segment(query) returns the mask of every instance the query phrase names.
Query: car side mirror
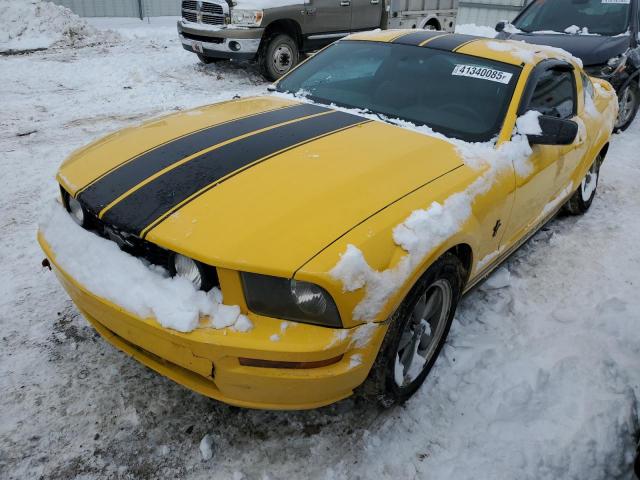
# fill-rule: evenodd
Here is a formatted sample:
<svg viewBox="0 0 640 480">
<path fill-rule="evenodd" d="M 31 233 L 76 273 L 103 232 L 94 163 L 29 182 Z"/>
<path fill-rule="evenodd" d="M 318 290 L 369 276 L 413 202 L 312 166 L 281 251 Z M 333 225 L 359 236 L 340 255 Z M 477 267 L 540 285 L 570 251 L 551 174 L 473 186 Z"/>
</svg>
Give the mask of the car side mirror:
<svg viewBox="0 0 640 480">
<path fill-rule="evenodd" d="M 575 140 L 578 133 L 578 125 L 575 121 L 542 115 L 538 118 L 541 129 L 541 133 L 536 135 L 527 135 L 531 145 L 571 145 Z"/>
<path fill-rule="evenodd" d="M 505 28 L 506 24 L 507 23 L 503 21 L 496 23 L 495 30 L 497 32 L 503 32 Z"/>
</svg>

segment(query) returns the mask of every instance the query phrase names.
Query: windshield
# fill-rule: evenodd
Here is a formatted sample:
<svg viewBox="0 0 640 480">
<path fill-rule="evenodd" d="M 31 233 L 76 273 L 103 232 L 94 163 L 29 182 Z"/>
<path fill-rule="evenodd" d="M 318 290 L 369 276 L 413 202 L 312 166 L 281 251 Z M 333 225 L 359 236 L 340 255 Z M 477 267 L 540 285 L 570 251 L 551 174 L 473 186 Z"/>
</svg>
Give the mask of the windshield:
<svg viewBox="0 0 640 480">
<path fill-rule="evenodd" d="M 488 141 L 499 132 L 521 68 L 493 61 L 439 50 L 399 44 L 361 41 L 340 41 L 305 62 L 277 84 L 277 91 L 304 95 L 316 102 L 366 110 L 391 119 L 400 119 L 419 125 L 425 125 L 447 136 L 470 141 Z"/>
<path fill-rule="evenodd" d="M 578 27 L 581 33 L 588 33 L 612 36 L 626 32 L 628 28 L 631 9 L 630 0 L 535 0 L 532 5 L 513 23 L 517 28 L 525 32 L 550 31 L 565 33 L 580 33 L 574 27 Z"/>
</svg>

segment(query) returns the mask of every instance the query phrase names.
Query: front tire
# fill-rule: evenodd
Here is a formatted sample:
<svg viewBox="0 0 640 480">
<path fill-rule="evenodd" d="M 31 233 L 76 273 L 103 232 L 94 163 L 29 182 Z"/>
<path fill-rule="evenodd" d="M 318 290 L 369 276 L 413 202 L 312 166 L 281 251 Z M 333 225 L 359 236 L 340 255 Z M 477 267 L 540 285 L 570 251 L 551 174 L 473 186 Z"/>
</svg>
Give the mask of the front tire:
<svg viewBox="0 0 640 480">
<path fill-rule="evenodd" d="M 387 407 L 405 402 L 419 389 L 431 370 L 446 340 L 462 292 L 465 275 L 463 266 L 455 255 L 447 253 L 434 263 L 418 281 L 391 319 L 391 324 L 369 375 L 359 392 L 365 398 L 378 401 L 382 406 Z"/>
<path fill-rule="evenodd" d="M 271 36 L 265 40 L 259 59 L 260 67 L 263 74 L 269 81 L 274 81 L 290 71 L 299 62 L 300 54 L 296 42 L 287 34 L 280 33 Z"/>
<path fill-rule="evenodd" d="M 630 83 L 620 91 L 618 96 L 619 102 L 619 113 L 614 127 L 614 131 L 617 132 L 625 131 L 631 124 L 636 117 L 640 104 L 640 88 L 637 82 L 635 81 Z"/>
<path fill-rule="evenodd" d="M 599 177 L 599 172 L 603 159 L 602 155 L 598 155 L 587 173 L 583 179 L 579 187 L 565 205 L 564 210 L 571 215 L 582 215 L 588 211 L 596 194 Z"/>
</svg>

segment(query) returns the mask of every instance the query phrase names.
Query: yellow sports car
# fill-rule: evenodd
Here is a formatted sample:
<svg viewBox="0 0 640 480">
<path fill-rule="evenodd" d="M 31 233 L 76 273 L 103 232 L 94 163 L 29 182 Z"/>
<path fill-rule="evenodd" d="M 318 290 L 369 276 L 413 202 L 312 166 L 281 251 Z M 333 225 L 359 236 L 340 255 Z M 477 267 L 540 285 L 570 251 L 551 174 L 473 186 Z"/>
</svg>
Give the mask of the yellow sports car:
<svg viewBox="0 0 640 480">
<path fill-rule="evenodd" d="M 561 208 L 574 215 L 586 212 L 595 196 L 600 166 L 606 154 L 617 111 L 617 100 L 609 83 L 586 76 L 577 60 L 560 50 L 515 42 L 416 30 L 357 33 L 324 49 L 280 80 L 269 96 L 235 100 L 175 114 L 109 136 L 71 155 L 58 170 L 61 197 L 39 229 L 38 239 L 57 276 L 81 312 L 106 340 L 161 374 L 214 399 L 243 407 L 277 409 L 305 409 L 330 404 L 358 392 L 388 405 L 404 401 L 420 387 L 443 347 L 460 297 L 495 268 Z"/>
</svg>

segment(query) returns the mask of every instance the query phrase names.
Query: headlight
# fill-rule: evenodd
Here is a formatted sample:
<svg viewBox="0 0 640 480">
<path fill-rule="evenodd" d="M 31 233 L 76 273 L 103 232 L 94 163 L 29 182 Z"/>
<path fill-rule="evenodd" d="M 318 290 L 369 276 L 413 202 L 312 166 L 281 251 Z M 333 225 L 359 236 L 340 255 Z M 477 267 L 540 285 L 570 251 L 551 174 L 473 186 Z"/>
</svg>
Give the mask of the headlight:
<svg viewBox="0 0 640 480">
<path fill-rule="evenodd" d="M 79 201 L 72 197 L 69 197 L 69 211 L 73 219 L 78 225 L 82 226 L 84 223 L 84 211 Z"/>
<path fill-rule="evenodd" d="M 231 24 L 254 26 L 260 26 L 263 18 L 263 10 L 254 10 L 232 9 L 231 14 Z"/>
<path fill-rule="evenodd" d="M 69 213 L 72 218 L 78 225 L 83 226 L 85 221 L 85 213 L 82 206 L 79 201 L 74 198 L 67 192 L 61 187 L 61 193 L 63 204 L 66 209 Z"/>
<path fill-rule="evenodd" d="M 250 310 L 258 314 L 282 319 L 331 327 L 341 328 L 342 324 L 338 310 L 331 296 L 321 287 L 311 283 L 270 276 L 247 273 L 242 273 L 242 281 L 247 305 Z"/>
<path fill-rule="evenodd" d="M 600 72 L 600 76 L 607 78 L 622 72 L 625 69 L 627 60 L 627 54 L 625 53 L 609 59 L 606 65 L 602 68 Z"/>
<path fill-rule="evenodd" d="M 196 289 L 208 291 L 216 285 L 217 281 L 216 273 L 214 268 L 203 264 L 185 256 L 178 254 L 174 254 L 171 259 L 169 267 L 172 275 L 185 278 L 190 281 Z"/>
</svg>

